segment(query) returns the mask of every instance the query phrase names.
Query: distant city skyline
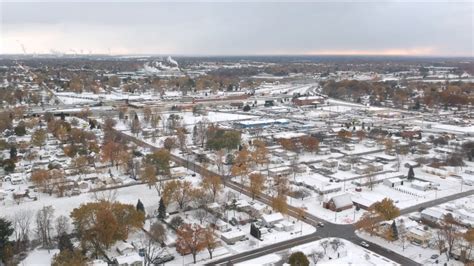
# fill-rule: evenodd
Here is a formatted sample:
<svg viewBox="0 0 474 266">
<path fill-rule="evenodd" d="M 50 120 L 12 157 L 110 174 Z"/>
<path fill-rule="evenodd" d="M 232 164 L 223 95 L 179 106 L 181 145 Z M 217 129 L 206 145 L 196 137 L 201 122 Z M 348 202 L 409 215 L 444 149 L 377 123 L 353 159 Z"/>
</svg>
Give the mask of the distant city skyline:
<svg viewBox="0 0 474 266">
<path fill-rule="evenodd" d="M 456 2 L 421 2 L 415 3 L 395 1 L 369 2 L 308 2 L 300 3 L 278 2 L 238 2 L 211 2 L 187 3 L 151 2 L 131 3 L 127 2 L 79 3 L 57 1 L 45 3 L 7 2 L 1 3 L 0 54 L 47 53 L 128 55 L 138 54 L 207 55 L 369 55 L 396 56 L 474 56 L 474 1 Z"/>
</svg>

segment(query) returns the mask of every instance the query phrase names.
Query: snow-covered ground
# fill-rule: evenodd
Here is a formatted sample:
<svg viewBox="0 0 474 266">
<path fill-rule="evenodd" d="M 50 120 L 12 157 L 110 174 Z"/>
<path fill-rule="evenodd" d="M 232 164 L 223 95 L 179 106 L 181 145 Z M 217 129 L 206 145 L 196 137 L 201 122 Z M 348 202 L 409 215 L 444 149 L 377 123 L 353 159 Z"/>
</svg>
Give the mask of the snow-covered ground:
<svg viewBox="0 0 474 266">
<path fill-rule="evenodd" d="M 44 249 L 36 249 L 31 252 L 28 255 L 20 264 L 22 266 L 36 266 L 51 265 L 52 259 L 55 255 L 59 253 L 59 250 L 57 249 L 48 250 Z"/>
<path fill-rule="evenodd" d="M 338 238 L 327 238 L 324 239 L 301 245 L 296 246 L 286 251 L 279 252 L 276 254 L 266 255 L 237 264 L 240 265 L 276 265 L 287 262 L 287 258 L 292 254 L 296 252 L 301 252 L 306 255 L 311 265 L 374 265 L 397 266 L 399 264 L 372 252 L 360 246 L 354 244 L 346 240 Z M 331 243 L 334 239 L 340 243 L 338 247 L 335 250 L 330 243 L 326 249 L 322 247 L 321 243 L 327 241 Z"/>
</svg>

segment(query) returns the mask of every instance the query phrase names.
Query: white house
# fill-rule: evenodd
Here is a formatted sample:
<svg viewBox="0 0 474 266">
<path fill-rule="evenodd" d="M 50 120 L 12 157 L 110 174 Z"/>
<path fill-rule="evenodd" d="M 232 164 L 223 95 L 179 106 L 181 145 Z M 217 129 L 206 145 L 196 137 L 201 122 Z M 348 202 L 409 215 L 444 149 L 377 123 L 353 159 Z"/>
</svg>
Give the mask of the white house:
<svg viewBox="0 0 474 266">
<path fill-rule="evenodd" d="M 230 245 L 234 244 L 239 241 L 245 238 L 246 236 L 246 235 L 243 231 L 239 231 L 235 230 L 237 231 L 232 231 L 226 232 L 221 234 L 221 239 L 226 243 Z"/>
<path fill-rule="evenodd" d="M 272 168 L 268 170 L 268 173 L 270 177 L 285 176 L 290 175 L 291 173 L 291 168 L 286 166 L 282 166 L 280 167 Z"/>
<path fill-rule="evenodd" d="M 429 230 L 425 230 L 421 227 L 417 226 L 418 227 L 413 227 L 408 229 L 406 236 L 409 241 L 423 245 L 424 245 L 428 244 L 431 239 L 431 233 Z"/>
<path fill-rule="evenodd" d="M 229 231 L 230 227 L 228 223 L 220 219 L 218 219 L 215 224 L 216 229 L 222 232 L 226 232 Z"/>
<path fill-rule="evenodd" d="M 132 253 L 124 255 L 119 256 L 115 258 L 116 264 L 119 266 L 142 266 L 144 265 L 143 258 L 139 254 L 135 252 L 136 253 Z"/>
<path fill-rule="evenodd" d="M 275 224 L 275 229 L 279 231 L 283 231 L 288 232 L 294 230 L 294 224 L 292 222 L 286 221 L 282 221 L 282 222 Z"/>
<path fill-rule="evenodd" d="M 425 182 L 417 180 L 415 180 L 411 182 L 411 187 L 416 189 L 419 190 L 424 191 L 429 190 L 431 186 L 429 182 Z"/>
<path fill-rule="evenodd" d="M 119 254 L 127 254 L 135 252 L 134 246 L 129 243 L 123 241 L 116 244 L 116 249 Z"/>
<path fill-rule="evenodd" d="M 334 196 L 324 203 L 324 207 L 333 211 L 337 212 L 348 209 L 352 208 L 353 204 L 351 197 L 351 194 L 347 193 L 345 193 L 340 195 Z"/>
<path fill-rule="evenodd" d="M 273 226 L 278 223 L 284 221 L 284 218 L 282 214 L 278 212 L 276 212 L 276 213 L 264 215 L 262 215 L 262 221 L 265 226 L 269 226 L 269 227 Z"/>
<path fill-rule="evenodd" d="M 398 186 L 403 185 L 404 181 L 400 178 L 388 178 L 390 179 L 385 179 L 383 182 L 383 184 L 389 187 L 394 187 Z"/>
<path fill-rule="evenodd" d="M 338 160 L 332 159 L 326 159 L 328 160 L 324 160 L 322 163 L 323 166 L 329 168 L 334 168 L 338 166 Z"/>
<path fill-rule="evenodd" d="M 442 211 L 435 208 L 427 208 L 421 212 L 421 218 L 424 220 L 429 221 L 427 222 L 437 223 L 442 220 L 445 214 Z"/>
</svg>

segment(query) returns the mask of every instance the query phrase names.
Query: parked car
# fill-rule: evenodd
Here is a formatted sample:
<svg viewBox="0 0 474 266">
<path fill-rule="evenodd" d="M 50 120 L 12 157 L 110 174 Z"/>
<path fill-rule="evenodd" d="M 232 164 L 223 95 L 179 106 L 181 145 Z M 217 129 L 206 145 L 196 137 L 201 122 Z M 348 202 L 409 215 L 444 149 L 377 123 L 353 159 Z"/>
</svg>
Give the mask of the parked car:
<svg viewBox="0 0 474 266">
<path fill-rule="evenodd" d="M 439 256 L 440 255 L 434 254 L 429 258 L 433 259 L 437 259 Z"/>
<path fill-rule="evenodd" d="M 174 260 L 175 257 L 172 255 L 165 255 L 160 257 L 159 257 L 154 260 L 153 263 L 155 265 L 159 264 L 163 264 L 170 261 Z"/>
<path fill-rule="evenodd" d="M 234 218 L 236 217 L 232 218 L 229 222 L 232 226 L 236 226 L 238 223 L 237 219 Z"/>
<path fill-rule="evenodd" d="M 359 244 L 362 246 L 366 248 L 370 247 L 369 246 L 369 244 L 367 242 L 363 241 Z"/>
</svg>

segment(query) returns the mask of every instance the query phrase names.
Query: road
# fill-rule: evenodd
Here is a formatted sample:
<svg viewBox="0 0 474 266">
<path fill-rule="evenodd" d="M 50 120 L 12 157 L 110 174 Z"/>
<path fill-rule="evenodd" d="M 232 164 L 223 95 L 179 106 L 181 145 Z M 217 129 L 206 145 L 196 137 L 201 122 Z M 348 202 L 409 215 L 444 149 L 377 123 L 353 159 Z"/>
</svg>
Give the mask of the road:
<svg viewBox="0 0 474 266">
<path fill-rule="evenodd" d="M 474 194 L 474 189 L 473 191 L 471 187 L 467 187 L 471 189 L 472 190 L 470 190 L 462 192 L 448 196 L 443 197 L 433 200 L 421 203 L 401 210 L 401 215 L 419 211 L 421 207 L 422 209 L 427 208 L 435 206 L 454 200 L 464 197 L 466 197 Z"/>
</svg>

